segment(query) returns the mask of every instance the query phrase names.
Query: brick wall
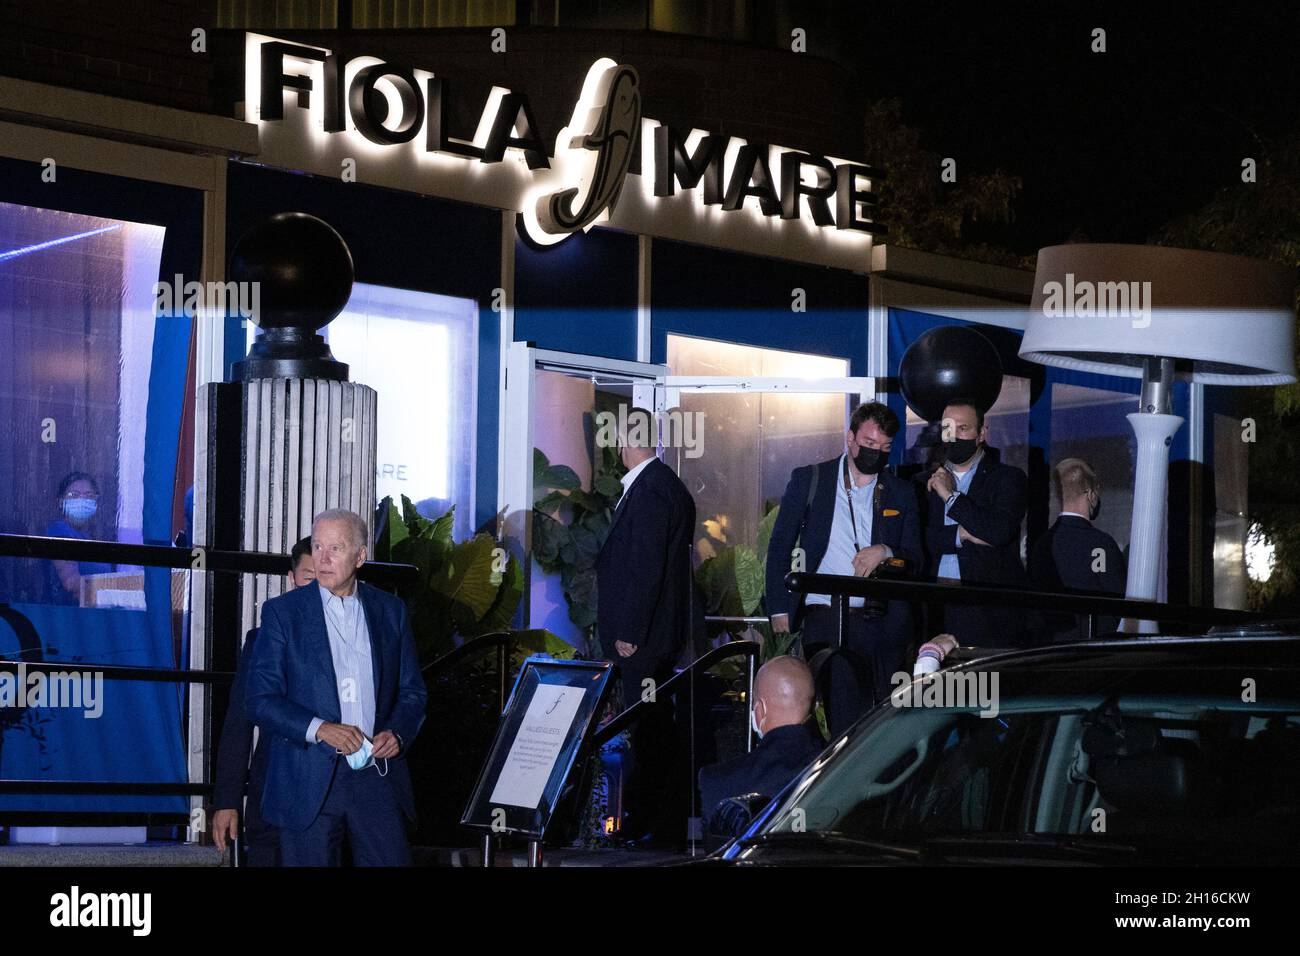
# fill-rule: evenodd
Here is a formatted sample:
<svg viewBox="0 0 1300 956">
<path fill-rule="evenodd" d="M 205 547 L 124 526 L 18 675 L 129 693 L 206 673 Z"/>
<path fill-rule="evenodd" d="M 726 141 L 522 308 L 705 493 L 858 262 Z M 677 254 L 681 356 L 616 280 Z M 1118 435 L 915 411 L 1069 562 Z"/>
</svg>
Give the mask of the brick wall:
<svg viewBox="0 0 1300 956">
<path fill-rule="evenodd" d="M 210 41 L 216 0 L 0 0 L 0 74 L 29 80 L 194 111 L 212 112 L 211 82 L 215 69 L 211 44 L 206 54 L 191 52 L 192 30 L 199 26 L 207 30 Z"/>
</svg>

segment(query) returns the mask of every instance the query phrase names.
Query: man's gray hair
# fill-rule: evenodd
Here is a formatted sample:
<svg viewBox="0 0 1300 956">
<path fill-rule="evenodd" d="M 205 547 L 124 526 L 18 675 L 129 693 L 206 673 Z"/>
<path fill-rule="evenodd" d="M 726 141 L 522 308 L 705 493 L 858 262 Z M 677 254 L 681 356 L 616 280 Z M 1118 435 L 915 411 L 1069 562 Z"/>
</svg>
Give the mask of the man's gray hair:
<svg viewBox="0 0 1300 956">
<path fill-rule="evenodd" d="M 356 513 L 346 509 L 328 509 L 316 515 L 313 521 L 313 538 L 316 526 L 323 521 L 338 521 L 343 522 L 349 527 L 349 536 L 352 542 L 358 549 L 365 547 L 369 550 L 370 545 L 368 529 L 364 519 Z"/>
</svg>

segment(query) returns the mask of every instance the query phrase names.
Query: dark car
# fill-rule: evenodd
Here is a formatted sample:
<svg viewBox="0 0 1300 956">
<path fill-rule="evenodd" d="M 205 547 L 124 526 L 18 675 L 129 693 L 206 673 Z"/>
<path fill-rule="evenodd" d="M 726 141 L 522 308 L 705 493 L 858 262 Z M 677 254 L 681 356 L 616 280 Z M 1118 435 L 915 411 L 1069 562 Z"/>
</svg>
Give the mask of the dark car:
<svg viewBox="0 0 1300 956">
<path fill-rule="evenodd" d="M 1300 859 L 1300 636 L 1245 633 L 1118 640 L 998 654 L 899 685 L 889 699 L 840 737 L 760 814 L 746 832 L 712 857 L 710 862 L 739 865 L 1060 864 L 1086 865 L 1291 864 Z"/>
</svg>

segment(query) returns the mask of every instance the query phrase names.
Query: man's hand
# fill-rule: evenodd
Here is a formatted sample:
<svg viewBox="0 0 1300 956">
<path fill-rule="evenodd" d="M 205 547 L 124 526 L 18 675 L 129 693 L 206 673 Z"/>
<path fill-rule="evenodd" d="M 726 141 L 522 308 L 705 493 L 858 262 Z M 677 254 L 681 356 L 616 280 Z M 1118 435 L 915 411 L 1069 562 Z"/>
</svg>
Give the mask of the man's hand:
<svg viewBox="0 0 1300 956">
<path fill-rule="evenodd" d="M 384 730 L 375 735 L 372 742 L 374 759 L 396 757 L 400 751 L 400 744 L 396 735 L 390 730 Z"/>
<path fill-rule="evenodd" d="M 790 633 L 789 614 L 778 614 L 772 616 L 770 619 L 771 626 L 774 633 Z"/>
<path fill-rule="evenodd" d="M 215 811 L 212 817 L 212 834 L 216 848 L 220 851 L 226 850 L 227 840 L 234 841 L 238 834 L 238 812 L 233 809 L 220 809 Z"/>
<path fill-rule="evenodd" d="M 355 726 L 329 722 L 324 722 L 318 729 L 316 735 L 318 741 L 325 742 L 341 753 L 350 754 L 360 749 L 364 740 L 364 736 L 360 729 Z"/>
<path fill-rule="evenodd" d="M 959 537 L 962 541 L 978 545 L 989 546 L 987 542 L 975 536 L 969 532 L 963 527 L 959 525 Z"/>
<path fill-rule="evenodd" d="M 947 468 L 941 467 L 934 471 L 927 483 L 928 490 L 935 492 L 943 502 L 956 490 L 955 478 Z"/>
<path fill-rule="evenodd" d="M 632 644 L 618 640 L 615 640 L 615 649 L 620 656 L 625 658 L 631 656 L 637 652 L 637 645 Z"/>
<path fill-rule="evenodd" d="M 859 551 L 852 560 L 855 575 L 865 577 L 873 573 L 877 566 L 887 558 L 888 552 L 884 545 L 873 545 Z"/>
</svg>

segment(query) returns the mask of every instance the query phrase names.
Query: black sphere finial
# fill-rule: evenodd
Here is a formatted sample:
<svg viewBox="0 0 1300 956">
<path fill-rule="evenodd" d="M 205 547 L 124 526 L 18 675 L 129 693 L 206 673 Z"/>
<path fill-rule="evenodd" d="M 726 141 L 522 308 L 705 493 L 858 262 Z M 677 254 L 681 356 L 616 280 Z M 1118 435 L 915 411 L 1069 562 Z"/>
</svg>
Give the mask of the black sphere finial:
<svg viewBox="0 0 1300 956">
<path fill-rule="evenodd" d="M 908 347 L 900 363 L 900 385 L 903 396 L 909 407 L 927 422 L 938 421 L 948 403 L 956 397 L 976 402 L 984 413 L 995 403 L 1002 387 L 1002 365 L 997 349 L 987 338 L 974 329 L 963 326 L 943 326 L 927 330 Z"/>
<path fill-rule="evenodd" d="M 316 334 L 345 308 L 353 285 L 354 269 L 350 251 L 341 236 L 325 221 L 303 212 L 280 212 L 251 227 L 239 239 L 230 260 L 229 275 L 231 281 L 257 283 L 253 320 L 261 330 L 246 359 L 234 365 L 234 376 L 240 380 L 276 377 L 319 378 L 348 381 L 348 365 L 335 360 L 322 336 Z"/>
</svg>

